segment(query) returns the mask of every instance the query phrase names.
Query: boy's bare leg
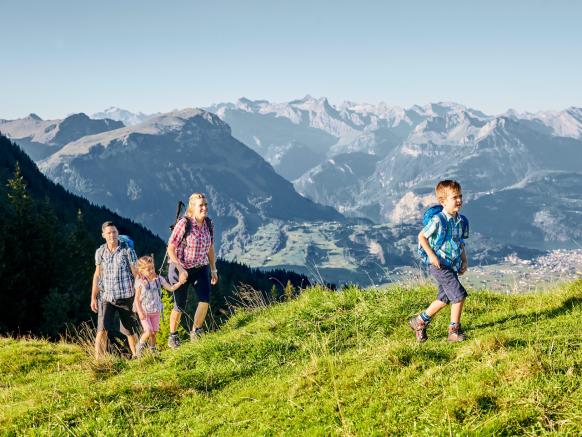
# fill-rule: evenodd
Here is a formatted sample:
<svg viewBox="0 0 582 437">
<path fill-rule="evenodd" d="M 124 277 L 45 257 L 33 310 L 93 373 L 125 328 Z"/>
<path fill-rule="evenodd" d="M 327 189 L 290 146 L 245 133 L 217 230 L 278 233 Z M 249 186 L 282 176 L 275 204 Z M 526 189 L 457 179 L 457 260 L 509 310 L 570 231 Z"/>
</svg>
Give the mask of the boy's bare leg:
<svg viewBox="0 0 582 437">
<path fill-rule="evenodd" d="M 209 303 L 203 302 L 199 302 L 195 313 L 194 320 L 194 328 L 199 328 L 203 326 L 206 315 L 209 307 Z"/>
<path fill-rule="evenodd" d="M 464 300 L 461 301 L 456 303 L 451 304 L 451 323 L 454 323 L 453 322 L 458 325 L 460 324 L 461 316 L 464 303 Z"/>
<path fill-rule="evenodd" d="M 97 331 L 95 339 L 95 355 L 96 359 L 99 359 L 103 357 L 105 353 L 106 348 L 107 336 L 107 331 L 103 330 L 99 331 Z"/>
<path fill-rule="evenodd" d="M 435 315 L 442 309 L 447 306 L 447 304 L 439 300 L 434 300 L 425 311 L 431 318 Z"/>
</svg>

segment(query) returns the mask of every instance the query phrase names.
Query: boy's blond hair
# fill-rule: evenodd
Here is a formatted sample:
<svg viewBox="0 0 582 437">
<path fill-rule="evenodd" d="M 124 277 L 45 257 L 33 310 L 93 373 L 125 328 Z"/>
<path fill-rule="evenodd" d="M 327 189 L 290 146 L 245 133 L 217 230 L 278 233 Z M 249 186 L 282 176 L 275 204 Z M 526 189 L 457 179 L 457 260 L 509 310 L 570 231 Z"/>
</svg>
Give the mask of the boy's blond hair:
<svg viewBox="0 0 582 437">
<path fill-rule="evenodd" d="M 461 187 L 458 181 L 452 180 L 442 180 L 436 185 L 435 189 L 435 193 L 438 200 L 440 202 L 444 201 L 449 193 L 457 194 L 462 192 Z"/>
</svg>

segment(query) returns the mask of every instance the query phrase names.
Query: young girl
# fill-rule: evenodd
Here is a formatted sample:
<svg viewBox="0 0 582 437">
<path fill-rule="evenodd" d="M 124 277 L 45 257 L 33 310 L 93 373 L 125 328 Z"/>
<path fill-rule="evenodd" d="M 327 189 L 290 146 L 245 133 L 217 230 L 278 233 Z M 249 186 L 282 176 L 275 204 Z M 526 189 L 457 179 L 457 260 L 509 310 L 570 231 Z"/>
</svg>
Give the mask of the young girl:
<svg viewBox="0 0 582 437">
<path fill-rule="evenodd" d="M 137 265 L 138 274 L 135 281 L 135 307 L 144 330 L 136 349 L 136 354 L 139 358 L 143 352 L 143 350 L 148 344 L 155 352 L 156 344 L 156 335 L 159 330 L 160 319 L 160 315 L 163 310 L 163 304 L 161 300 L 161 289 L 162 285 L 167 291 L 173 291 L 183 284 L 181 281 L 171 286 L 163 277 L 156 274 L 153 258 L 150 256 L 143 256 L 138 259 Z"/>
</svg>

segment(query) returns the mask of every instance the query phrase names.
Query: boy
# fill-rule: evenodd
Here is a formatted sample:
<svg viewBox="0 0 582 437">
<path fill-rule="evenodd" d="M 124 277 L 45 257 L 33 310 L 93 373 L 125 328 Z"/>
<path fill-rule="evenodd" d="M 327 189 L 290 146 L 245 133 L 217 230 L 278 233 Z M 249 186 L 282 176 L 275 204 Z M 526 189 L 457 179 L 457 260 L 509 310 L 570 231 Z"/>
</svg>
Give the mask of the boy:
<svg viewBox="0 0 582 437">
<path fill-rule="evenodd" d="M 435 314 L 451 302 L 451 319 L 448 331 L 448 341 L 461 341 L 465 340 L 460 321 L 464 303 L 467 293 L 464 287 L 459 281 L 458 275 L 462 275 L 467 269 L 467 259 L 464 242 L 469 236 L 468 220 L 459 214 L 462 204 L 462 193 L 460 184 L 453 180 L 443 180 L 438 183 L 435 189 L 437 199 L 443 208 L 441 212 L 433 216 L 430 221 L 422 230 L 418 236 L 419 243 L 428 256 L 430 273 L 436 279 L 438 286 L 437 300 L 433 301 L 426 310 L 409 320 L 409 324 L 419 342 L 427 341 L 426 329 Z M 443 232 L 441 223 L 446 223 L 443 245 L 439 247 L 434 247 L 439 231 Z"/>
</svg>

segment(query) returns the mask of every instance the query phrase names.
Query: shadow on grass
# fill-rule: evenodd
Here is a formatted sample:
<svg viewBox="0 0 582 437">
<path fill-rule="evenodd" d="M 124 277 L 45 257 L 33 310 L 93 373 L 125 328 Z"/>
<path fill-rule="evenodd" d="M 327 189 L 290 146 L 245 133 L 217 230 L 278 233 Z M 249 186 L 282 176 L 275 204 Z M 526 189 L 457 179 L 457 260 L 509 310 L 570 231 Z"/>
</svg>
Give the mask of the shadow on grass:
<svg viewBox="0 0 582 437">
<path fill-rule="evenodd" d="M 497 412 L 500 409 L 496 397 L 489 395 L 482 395 L 471 399 L 465 400 L 463 404 L 456 407 L 453 411 L 453 416 L 457 422 L 464 423 L 467 419 L 472 420 L 477 416 L 485 415 Z"/>
<path fill-rule="evenodd" d="M 422 366 L 426 366 L 436 364 L 440 364 L 448 362 L 452 359 L 452 353 L 444 350 L 439 350 L 419 348 L 414 349 L 406 348 L 401 348 L 392 352 L 388 357 L 390 361 L 400 367 L 406 367 L 415 364 L 422 364 Z"/>
<path fill-rule="evenodd" d="M 503 317 L 496 320 L 476 325 L 472 325 L 472 329 L 483 328 L 500 325 L 511 321 L 528 320 L 534 318 L 543 318 L 548 319 L 557 317 L 572 311 L 576 309 L 582 305 L 582 297 L 575 296 L 567 299 L 558 307 L 539 312 L 535 311 L 524 314 L 516 314 Z"/>
</svg>

